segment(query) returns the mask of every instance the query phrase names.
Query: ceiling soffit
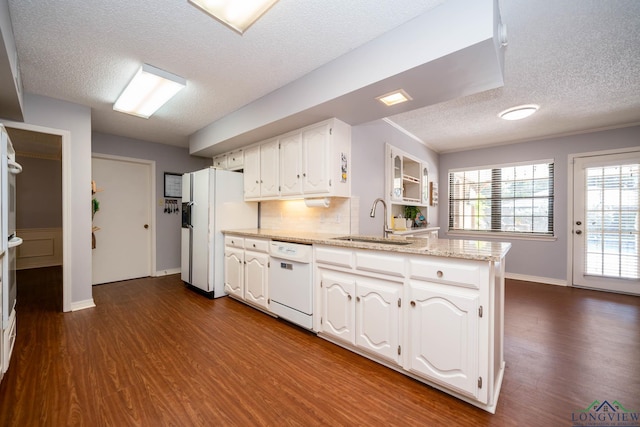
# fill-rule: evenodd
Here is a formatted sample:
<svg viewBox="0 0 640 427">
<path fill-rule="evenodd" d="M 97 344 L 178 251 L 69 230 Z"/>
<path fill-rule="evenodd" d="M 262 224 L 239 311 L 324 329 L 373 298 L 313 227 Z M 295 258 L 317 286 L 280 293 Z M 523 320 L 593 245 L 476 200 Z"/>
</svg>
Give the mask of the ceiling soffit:
<svg viewBox="0 0 640 427">
<path fill-rule="evenodd" d="M 331 117 L 336 117 L 352 125 L 363 123 L 440 102 L 500 87 L 504 84 L 503 75 L 504 52 L 499 43 L 500 19 L 496 0 L 484 0 L 469 2 L 455 0 L 447 2 L 311 72 L 299 79 L 247 105 L 192 134 L 189 139 L 190 153 L 199 156 L 211 156 Z M 413 97 L 412 101 L 387 108 L 374 99 L 378 96 L 402 87 Z"/>
</svg>

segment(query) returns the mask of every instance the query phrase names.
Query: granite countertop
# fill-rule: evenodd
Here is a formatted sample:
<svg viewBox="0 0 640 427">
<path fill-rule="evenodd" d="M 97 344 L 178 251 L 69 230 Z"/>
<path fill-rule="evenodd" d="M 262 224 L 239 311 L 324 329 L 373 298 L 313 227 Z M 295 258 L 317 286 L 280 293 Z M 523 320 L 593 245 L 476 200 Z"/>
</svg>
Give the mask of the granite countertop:
<svg viewBox="0 0 640 427">
<path fill-rule="evenodd" d="M 348 236 L 341 234 L 318 233 L 289 230 L 257 229 L 239 229 L 235 230 L 222 230 L 226 234 L 231 234 L 245 237 L 262 238 L 295 243 L 328 245 L 349 248 L 376 250 L 398 253 L 416 254 L 485 261 L 499 261 L 505 256 L 511 247 L 511 243 L 488 241 L 440 239 L 428 238 L 395 236 L 385 239 L 379 237 L 359 235 L 355 236 Z M 369 241 L 338 240 L 345 237 L 362 238 Z M 409 244 L 391 244 L 386 242 L 404 242 Z"/>
</svg>

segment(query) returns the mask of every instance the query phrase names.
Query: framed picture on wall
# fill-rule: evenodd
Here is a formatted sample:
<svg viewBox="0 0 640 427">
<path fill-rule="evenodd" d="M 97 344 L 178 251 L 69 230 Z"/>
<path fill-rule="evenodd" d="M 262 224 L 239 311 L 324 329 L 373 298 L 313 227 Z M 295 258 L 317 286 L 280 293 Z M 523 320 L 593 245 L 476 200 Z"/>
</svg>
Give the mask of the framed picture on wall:
<svg viewBox="0 0 640 427">
<path fill-rule="evenodd" d="M 164 175 L 164 197 L 169 198 L 181 198 L 182 188 L 182 174 L 165 172 Z"/>
</svg>

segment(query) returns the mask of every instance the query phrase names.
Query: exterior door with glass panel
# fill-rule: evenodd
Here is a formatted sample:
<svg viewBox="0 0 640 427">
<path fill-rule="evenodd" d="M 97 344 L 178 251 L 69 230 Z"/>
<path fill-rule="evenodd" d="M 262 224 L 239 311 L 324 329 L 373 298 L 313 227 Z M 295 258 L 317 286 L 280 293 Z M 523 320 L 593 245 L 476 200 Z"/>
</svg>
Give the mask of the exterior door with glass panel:
<svg viewBox="0 0 640 427">
<path fill-rule="evenodd" d="M 624 293 L 640 294 L 639 231 L 640 211 L 639 207 L 640 193 L 640 151 L 625 153 L 584 157 L 576 157 L 574 165 L 574 196 L 572 237 L 573 241 L 573 284 L 577 286 Z"/>
</svg>

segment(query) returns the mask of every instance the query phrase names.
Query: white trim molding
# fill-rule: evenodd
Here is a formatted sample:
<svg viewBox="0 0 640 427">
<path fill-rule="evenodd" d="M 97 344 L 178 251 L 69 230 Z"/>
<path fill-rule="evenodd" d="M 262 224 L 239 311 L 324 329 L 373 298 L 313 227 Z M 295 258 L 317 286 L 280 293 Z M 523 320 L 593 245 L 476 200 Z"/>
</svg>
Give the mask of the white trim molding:
<svg viewBox="0 0 640 427">
<path fill-rule="evenodd" d="M 181 273 L 181 269 L 179 268 L 172 268 L 174 269 L 169 269 L 157 271 L 155 273 L 153 276 L 154 277 L 169 276 L 167 275 L 179 274 Z"/>
<path fill-rule="evenodd" d="M 77 311 L 85 309 L 92 308 L 96 307 L 94 300 L 92 298 L 87 300 L 72 302 L 71 305 L 71 311 Z"/>
<path fill-rule="evenodd" d="M 505 273 L 505 278 L 510 279 L 524 281 L 540 283 L 544 284 L 562 286 L 568 286 L 566 280 L 550 278 L 535 276 L 526 275 L 514 273 Z"/>
</svg>

